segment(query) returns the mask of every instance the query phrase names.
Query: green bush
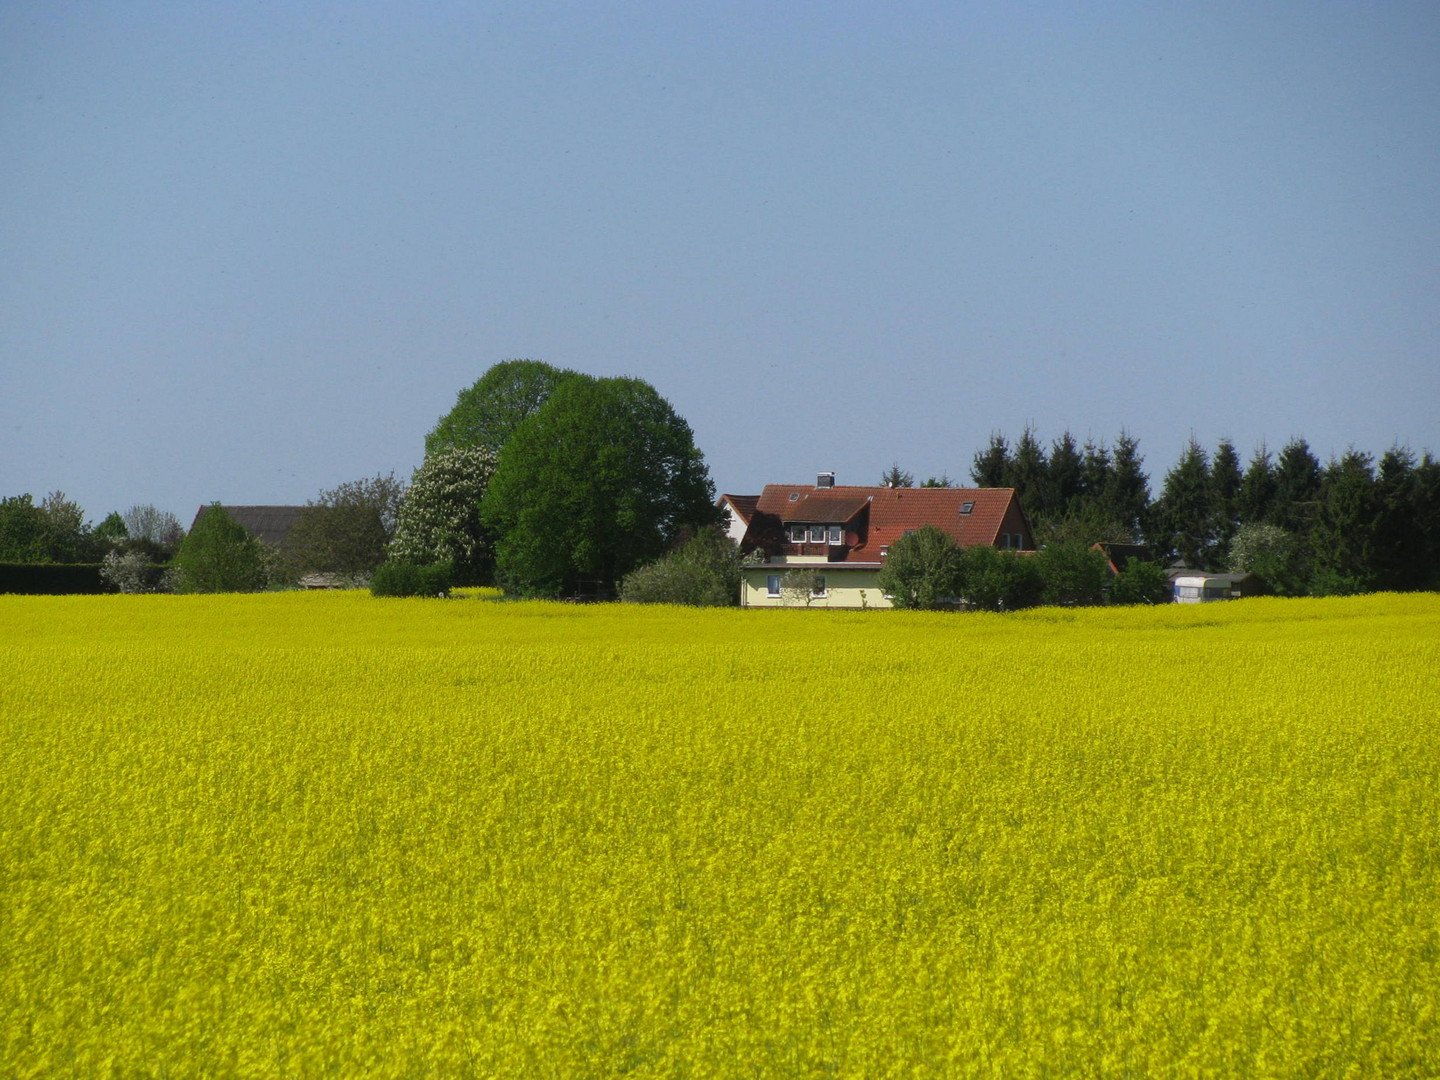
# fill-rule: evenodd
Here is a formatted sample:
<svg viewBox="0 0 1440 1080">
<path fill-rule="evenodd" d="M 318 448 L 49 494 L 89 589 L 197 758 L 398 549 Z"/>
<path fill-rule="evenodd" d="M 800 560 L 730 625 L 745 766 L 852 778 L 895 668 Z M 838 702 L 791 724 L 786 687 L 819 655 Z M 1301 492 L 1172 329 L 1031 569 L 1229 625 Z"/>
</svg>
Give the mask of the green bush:
<svg viewBox="0 0 1440 1080">
<path fill-rule="evenodd" d="M 963 550 L 961 564 L 960 591 L 969 607 L 993 611 L 1010 611 L 1039 604 L 1043 589 L 1043 582 L 1034 555 L 1000 550 L 988 545 L 977 545 Z"/>
<path fill-rule="evenodd" d="M 193 529 L 183 540 L 175 560 L 178 591 L 186 593 L 214 593 L 263 591 L 278 579 L 276 554 L 231 517 L 219 503 L 213 503 L 199 516 Z"/>
<path fill-rule="evenodd" d="M 402 560 L 391 560 L 383 564 L 375 570 L 370 586 L 372 595 L 379 597 L 448 597 L 453 584 L 454 572 L 452 564 L 446 562 L 423 566 Z"/>
<path fill-rule="evenodd" d="M 1042 582 L 1041 601 L 1047 605 L 1068 606 L 1095 605 L 1102 603 L 1110 574 L 1106 556 L 1084 540 L 1071 539 L 1051 543 L 1032 556 Z"/>
<path fill-rule="evenodd" d="M 894 607 L 904 609 L 931 609 L 953 605 L 961 592 L 961 577 L 964 558 L 962 551 L 948 533 L 933 525 L 926 525 L 903 535 L 890 545 L 877 581 L 883 592 L 891 596 Z"/>
<path fill-rule="evenodd" d="M 623 602 L 672 604 L 692 606 L 732 606 L 738 604 L 741 575 L 741 559 L 737 545 L 719 529 L 707 526 L 673 552 L 632 572 L 623 579 L 620 588 L 620 597 Z"/>
<path fill-rule="evenodd" d="M 1121 605 L 1155 605 L 1173 602 L 1173 586 L 1165 569 L 1156 563 L 1131 559 L 1120 574 L 1114 578 L 1110 588 L 1110 603 Z"/>
<path fill-rule="evenodd" d="M 1344 574 L 1331 568 L 1317 572 L 1311 579 L 1309 585 L 1309 595 L 1316 597 L 1345 596 L 1359 595 L 1370 591 L 1368 582 L 1358 577 Z"/>
</svg>

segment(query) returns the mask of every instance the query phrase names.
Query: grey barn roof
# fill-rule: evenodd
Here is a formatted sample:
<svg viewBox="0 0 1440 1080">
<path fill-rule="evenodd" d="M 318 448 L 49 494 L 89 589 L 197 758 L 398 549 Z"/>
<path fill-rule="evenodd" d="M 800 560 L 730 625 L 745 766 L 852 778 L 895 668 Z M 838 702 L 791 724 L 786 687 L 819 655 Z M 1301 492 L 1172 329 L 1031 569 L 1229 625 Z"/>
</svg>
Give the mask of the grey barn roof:
<svg viewBox="0 0 1440 1080">
<path fill-rule="evenodd" d="M 224 511 L 253 535 L 265 542 L 277 547 L 283 547 L 303 507 L 297 506 L 240 506 L 221 504 Z M 210 506 L 202 506 L 197 512 L 191 527 L 192 532 Z"/>
</svg>

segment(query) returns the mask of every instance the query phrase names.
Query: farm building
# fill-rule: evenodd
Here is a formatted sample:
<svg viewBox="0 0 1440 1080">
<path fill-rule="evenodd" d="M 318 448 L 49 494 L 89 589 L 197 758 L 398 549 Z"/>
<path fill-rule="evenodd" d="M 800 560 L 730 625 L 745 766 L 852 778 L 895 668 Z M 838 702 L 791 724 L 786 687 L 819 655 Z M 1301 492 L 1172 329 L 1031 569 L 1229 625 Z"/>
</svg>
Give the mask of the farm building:
<svg viewBox="0 0 1440 1080">
<path fill-rule="evenodd" d="M 1033 530 L 1012 488 L 909 488 L 836 486 L 833 473 L 820 473 L 814 485 L 768 484 L 759 496 L 722 495 L 717 503 L 729 514 L 728 533 L 747 552 L 758 552 L 763 561 L 744 567 L 741 594 L 742 607 L 773 607 L 799 603 L 832 608 L 891 607 L 877 581 L 890 545 L 905 534 L 930 524 L 943 529 L 963 547 L 985 544 L 1008 550 L 1034 551 Z M 805 597 L 786 587 L 786 574 L 798 570 L 813 575 L 814 588 Z"/>
</svg>

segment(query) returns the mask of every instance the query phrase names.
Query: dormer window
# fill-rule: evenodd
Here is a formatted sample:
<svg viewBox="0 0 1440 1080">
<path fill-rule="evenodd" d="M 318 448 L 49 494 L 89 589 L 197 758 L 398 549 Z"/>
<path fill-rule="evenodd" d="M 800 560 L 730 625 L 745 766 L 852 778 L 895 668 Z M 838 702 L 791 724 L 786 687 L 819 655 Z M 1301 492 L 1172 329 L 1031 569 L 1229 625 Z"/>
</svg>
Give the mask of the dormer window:
<svg viewBox="0 0 1440 1080">
<path fill-rule="evenodd" d="M 838 546 L 844 544 L 844 526 L 837 524 L 791 524 L 787 530 L 789 541 L 793 544 L 822 544 Z"/>
</svg>

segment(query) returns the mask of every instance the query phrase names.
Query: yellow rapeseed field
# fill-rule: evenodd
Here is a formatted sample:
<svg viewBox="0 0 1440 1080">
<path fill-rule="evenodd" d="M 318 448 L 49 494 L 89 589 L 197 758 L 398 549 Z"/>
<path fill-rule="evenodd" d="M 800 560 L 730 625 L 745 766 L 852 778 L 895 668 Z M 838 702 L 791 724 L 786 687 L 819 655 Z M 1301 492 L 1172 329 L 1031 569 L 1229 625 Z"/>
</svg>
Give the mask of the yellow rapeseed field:
<svg viewBox="0 0 1440 1080">
<path fill-rule="evenodd" d="M 894 612 L 716 611 L 295 593 L 256 596 L 0 598 L 0 1075 L 103 1077 L 1405 1077 L 1440 1075 L 1440 596 L 1426 595 L 962 616 Z"/>
</svg>

